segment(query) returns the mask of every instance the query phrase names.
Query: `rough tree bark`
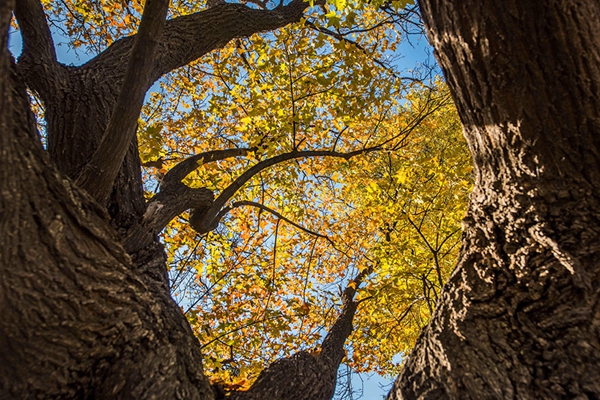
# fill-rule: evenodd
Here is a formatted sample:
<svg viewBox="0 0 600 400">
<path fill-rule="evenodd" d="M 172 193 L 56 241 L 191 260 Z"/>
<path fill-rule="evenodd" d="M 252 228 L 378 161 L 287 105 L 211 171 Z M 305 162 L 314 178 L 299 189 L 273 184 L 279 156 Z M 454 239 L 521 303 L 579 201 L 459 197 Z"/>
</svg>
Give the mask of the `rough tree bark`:
<svg viewBox="0 0 600 400">
<path fill-rule="evenodd" d="M 120 244 L 116 232 L 109 226 L 106 211 L 56 169 L 41 146 L 25 89 L 7 47 L 8 27 L 14 2 L 0 1 L 0 145 L 0 230 L 3 234 L 0 249 L 0 310 L 0 399 L 56 398 L 65 399 L 173 398 L 184 399 L 213 397 L 213 391 L 202 372 L 200 348 L 181 312 L 166 292 L 153 291 L 132 271 L 131 260 Z"/>
<path fill-rule="evenodd" d="M 467 216 L 460 260 L 444 291 L 429 327 L 424 331 L 388 399 L 467 399 L 600 398 L 600 95 L 600 2 L 592 1 L 549 0 L 545 1 L 481 1 L 421 0 L 421 7 L 430 37 L 453 94 L 474 159 L 476 182 Z"/>
</svg>

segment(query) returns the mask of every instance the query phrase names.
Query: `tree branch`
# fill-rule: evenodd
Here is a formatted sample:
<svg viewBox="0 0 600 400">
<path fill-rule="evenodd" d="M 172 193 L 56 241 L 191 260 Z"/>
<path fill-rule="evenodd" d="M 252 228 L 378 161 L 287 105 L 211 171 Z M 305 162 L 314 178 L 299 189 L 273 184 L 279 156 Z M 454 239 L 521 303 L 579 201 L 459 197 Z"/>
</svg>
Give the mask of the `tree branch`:
<svg viewBox="0 0 600 400">
<path fill-rule="evenodd" d="M 124 247 L 129 254 L 135 253 L 138 249 L 142 249 L 151 244 L 154 236 L 161 232 L 171 220 L 188 209 L 205 210 L 212 205 L 214 198 L 212 191 L 205 188 L 191 188 L 181 183 L 177 185 L 170 185 L 168 189 L 164 189 L 148 201 L 146 211 L 141 221 L 132 228 L 124 241 Z"/>
<path fill-rule="evenodd" d="M 375 63 L 385 70 L 391 73 L 395 77 L 399 79 L 416 80 L 416 79 L 409 77 L 400 77 L 390 66 L 385 64 L 384 62 L 368 53 L 366 48 L 356 41 L 348 38 L 348 37 L 354 33 L 366 32 L 384 25 L 386 23 L 394 23 L 391 21 L 384 21 L 367 29 L 357 30 L 341 33 L 316 24 L 311 21 L 307 21 L 305 25 L 316 31 L 328 35 L 341 42 L 347 43 L 355 47 L 368 57 Z"/>
<path fill-rule="evenodd" d="M 179 183 L 190 173 L 199 167 L 199 163 L 205 164 L 211 162 L 219 161 L 229 158 L 246 155 L 250 152 L 257 151 L 255 147 L 251 148 L 243 148 L 219 150 L 204 152 L 190 157 L 178 163 L 178 164 L 165 174 L 160 186 L 162 190 Z"/>
<path fill-rule="evenodd" d="M 151 80 L 145 88 L 147 90 L 155 80 L 177 68 L 184 66 L 216 49 L 221 48 L 234 38 L 248 37 L 255 33 L 273 30 L 301 20 L 309 4 L 301 0 L 294 0 L 287 5 L 270 10 L 261 10 L 253 9 L 241 4 L 224 4 L 192 14 L 180 17 L 167 21 L 164 32 L 161 38 L 160 55 L 154 67 Z M 112 74 L 120 72 L 113 70 L 115 63 L 127 58 L 132 48 L 136 35 L 119 40 L 113 44 L 109 48 L 87 63 L 84 67 L 100 69 Z"/>
<path fill-rule="evenodd" d="M 328 400 L 332 398 L 336 384 L 337 371 L 344 356 L 343 346 L 346 339 L 353 332 L 352 321 L 358 305 L 353 299 L 357 288 L 365 277 L 372 272 L 372 267 L 368 267 L 357 275 L 352 282 L 346 289 L 343 296 L 344 306 L 342 312 L 328 333 L 321 347 L 321 352 L 317 354 L 304 351 L 300 351 L 289 357 L 277 360 L 263 370 L 253 385 L 246 391 L 231 392 L 229 398 L 233 400 L 260 400 L 268 398 L 274 400 L 302 400 L 306 399 L 323 400 Z"/>
<path fill-rule="evenodd" d="M 380 150 L 379 146 L 367 148 L 346 153 L 325 150 L 315 151 L 295 151 L 278 155 L 269 159 L 261 161 L 249 169 L 237 178 L 225 189 L 221 193 L 215 200 L 212 206 L 202 215 L 195 215 L 195 219 L 197 227 L 205 232 L 215 229 L 219 221 L 218 216 L 224 216 L 221 212 L 225 205 L 246 182 L 263 170 L 271 166 L 293 159 L 315 157 L 334 157 L 343 158 L 347 160 L 355 156 L 373 151 Z"/>
<path fill-rule="evenodd" d="M 123 84 L 116 105 L 101 143 L 77 180 L 77 184 L 91 194 L 99 203 L 104 204 L 108 198 L 114 181 L 120 169 L 128 148 L 134 137 L 138 118 L 148 86 L 150 85 L 160 38 L 163 31 L 166 16 L 169 5 L 169 0 L 148 0 L 145 6 L 138 33 L 135 38 Z"/>
<path fill-rule="evenodd" d="M 278 212 L 260 203 L 251 201 L 239 201 L 234 203 L 229 207 L 225 209 L 230 209 L 245 206 L 252 206 L 275 215 L 279 219 L 283 220 L 299 229 L 311 235 L 321 238 L 325 239 L 331 242 L 330 238 L 317 232 L 308 229 L 302 226 L 287 218 Z"/>
<path fill-rule="evenodd" d="M 358 306 L 358 302 L 354 300 L 355 295 L 358 288 L 366 277 L 374 271 L 372 265 L 359 272 L 356 276 L 348 285 L 345 289 L 342 295 L 343 308 L 341 313 L 334 324 L 330 329 L 322 343 L 320 357 L 326 357 L 330 359 L 338 366 L 341 362 L 344 355 L 343 346 L 346 340 L 353 330 L 352 322 Z"/>
<path fill-rule="evenodd" d="M 21 58 L 25 58 L 36 59 L 37 62 L 52 63 L 56 63 L 57 61 L 53 40 L 51 34 L 41 3 L 37 0 L 21 0 L 17 2 L 14 12 L 19 25 L 23 41 L 23 52 Z"/>
<path fill-rule="evenodd" d="M 270 10 L 257 10 L 238 4 L 226 4 L 191 15 L 177 18 L 177 24 L 168 24 L 167 36 L 169 40 L 163 42 L 162 50 L 165 51 L 159 61 L 156 72 L 160 76 L 182 66 L 186 65 L 213 50 L 222 47 L 234 38 L 248 37 L 255 33 L 270 31 L 301 20 L 309 4 L 303 0 L 292 0 L 288 5 Z"/>
<path fill-rule="evenodd" d="M 54 44 L 48 24 L 41 3 L 37 0 L 20 0 L 16 2 L 14 13 L 19 25 L 20 30 L 23 40 L 23 51 L 19 59 L 18 67 L 20 72 L 27 75 L 33 73 L 37 76 L 42 76 L 46 78 L 42 79 L 27 79 L 28 83 L 32 84 L 32 89 L 36 91 L 42 91 L 50 93 L 54 93 L 56 88 L 51 88 L 48 86 L 56 83 L 55 75 L 62 69 L 60 65 L 57 61 Z"/>
</svg>

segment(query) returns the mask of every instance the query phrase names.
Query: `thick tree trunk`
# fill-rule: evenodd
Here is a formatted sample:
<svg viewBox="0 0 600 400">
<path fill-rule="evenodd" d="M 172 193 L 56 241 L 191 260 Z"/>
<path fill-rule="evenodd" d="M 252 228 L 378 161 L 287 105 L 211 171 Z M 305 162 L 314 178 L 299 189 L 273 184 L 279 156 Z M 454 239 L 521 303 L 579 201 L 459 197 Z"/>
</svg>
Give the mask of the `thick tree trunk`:
<svg viewBox="0 0 600 400">
<path fill-rule="evenodd" d="M 452 91 L 474 159 L 476 182 L 467 217 L 460 261 L 444 291 L 429 327 L 424 331 L 391 392 L 389 399 L 440 398 L 469 399 L 600 398 L 600 37 L 600 2 L 592 1 L 551 0 L 547 1 L 477 1 L 421 0 L 421 6 L 431 40 Z"/>
<path fill-rule="evenodd" d="M 2 241 L 0 245 L 0 310 L 0 399 L 54 398 L 67 399 L 173 398 L 184 399 L 213 397 L 213 392 L 202 372 L 200 348 L 182 314 L 167 293 L 152 290 L 130 270 L 131 260 L 120 245 L 118 236 L 108 225 L 106 212 L 61 174 L 56 169 L 40 145 L 24 86 L 17 75 L 6 45 L 11 3 L 0 2 L 0 158 L 0 204 Z"/>
</svg>

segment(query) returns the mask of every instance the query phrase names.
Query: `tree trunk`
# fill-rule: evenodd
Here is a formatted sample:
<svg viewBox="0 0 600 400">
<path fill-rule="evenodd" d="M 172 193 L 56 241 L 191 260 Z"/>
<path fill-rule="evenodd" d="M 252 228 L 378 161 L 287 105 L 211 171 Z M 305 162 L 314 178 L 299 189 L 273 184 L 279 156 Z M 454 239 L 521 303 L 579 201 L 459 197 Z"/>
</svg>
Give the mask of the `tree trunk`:
<svg viewBox="0 0 600 400">
<path fill-rule="evenodd" d="M 54 398 L 67 399 L 92 398 L 96 399 L 145 398 L 168 399 L 213 398 L 213 390 L 202 373 L 200 348 L 179 308 L 164 291 L 153 291 L 131 270 L 131 260 L 119 244 L 120 240 L 108 223 L 106 212 L 58 171 L 41 147 L 26 93 L 7 48 L 7 31 L 12 3 L 0 2 L 0 190 L 1 230 L 4 236 L 0 246 L 0 310 L 0 399 Z"/>
<path fill-rule="evenodd" d="M 432 321 L 420 338 L 390 394 L 389 399 L 440 398 L 469 399 L 600 398 L 600 301 L 600 2 L 592 1 L 551 0 L 547 1 L 495 1 L 421 0 L 421 6 L 431 42 L 451 88 L 474 159 L 476 180 L 467 217 L 460 260 L 442 295 Z"/>
</svg>

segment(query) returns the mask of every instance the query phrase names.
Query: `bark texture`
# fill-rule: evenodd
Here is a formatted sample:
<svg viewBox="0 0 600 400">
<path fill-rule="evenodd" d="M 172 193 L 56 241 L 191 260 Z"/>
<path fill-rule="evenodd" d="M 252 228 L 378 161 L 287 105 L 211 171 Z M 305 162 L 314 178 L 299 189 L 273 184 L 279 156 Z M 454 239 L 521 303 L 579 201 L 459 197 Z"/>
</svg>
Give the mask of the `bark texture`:
<svg viewBox="0 0 600 400">
<path fill-rule="evenodd" d="M 28 97 L 7 48 L 7 31 L 12 3 L 0 2 L 0 132 L 0 229 L 2 236 L 0 247 L 0 310 L 0 399 L 54 398 L 59 399 L 169 399 L 212 398 L 213 391 L 202 372 L 200 348 L 182 314 L 167 293 L 151 290 L 131 269 L 131 260 L 120 245 L 117 233 L 109 226 L 106 211 L 57 170 L 42 147 L 29 106 Z"/>
<path fill-rule="evenodd" d="M 476 182 L 467 217 L 460 260 L 444 291 L 429 327 L 424 331 L 388 399 L 517 399 L 600 398 L 600 121 L 600 3 L 595 1 L 477 1 L 421 0 L 428 33 L 453 94 L 474 159 Z"/>
</svg>

